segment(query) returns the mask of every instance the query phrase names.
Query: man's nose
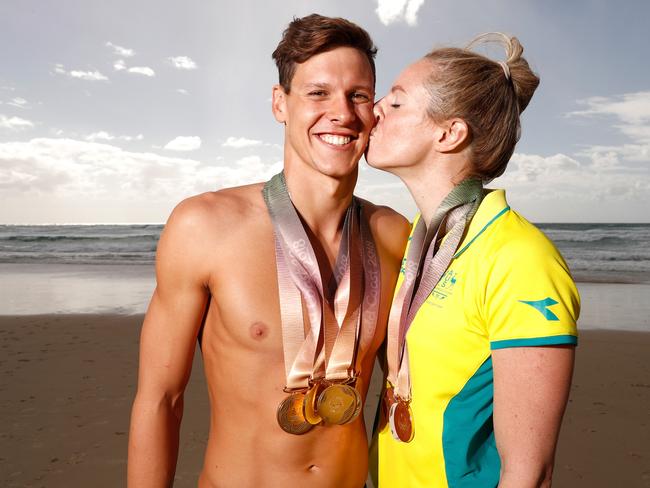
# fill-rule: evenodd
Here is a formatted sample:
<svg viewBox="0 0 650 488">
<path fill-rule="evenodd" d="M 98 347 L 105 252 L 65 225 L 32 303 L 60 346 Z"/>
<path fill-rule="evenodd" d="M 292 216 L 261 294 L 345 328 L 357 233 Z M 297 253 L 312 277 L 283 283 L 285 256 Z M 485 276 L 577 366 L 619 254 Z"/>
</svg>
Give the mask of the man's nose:
<svg viewBox="0 0 650 488">
<path fill-rule="evenodd" d="M 341 96 L 333 98 L 330 108 L 330 120 L 344 124 L 354 120 L 356 116 L 352 100 L 351 100 L 346 96 Z"/>
</svg>

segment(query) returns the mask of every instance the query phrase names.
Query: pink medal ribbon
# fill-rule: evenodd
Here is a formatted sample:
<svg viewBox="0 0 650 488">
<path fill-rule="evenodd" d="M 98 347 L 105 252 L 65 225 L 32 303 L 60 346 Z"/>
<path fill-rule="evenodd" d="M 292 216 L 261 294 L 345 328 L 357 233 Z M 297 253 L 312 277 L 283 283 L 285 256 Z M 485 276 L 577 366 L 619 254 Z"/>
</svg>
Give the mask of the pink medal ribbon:
<svg viewBox="0 0 650 488">
<path fill-rule="evenodd" d="M 431 293 L 450 264 L 468 225 L 479 206 L 482 199 L 482 183 L 475 179 L 466 179 L 454 188 L 446 197 L 436 211 L 428 227 L 421 218 L 414 229 L 404 265 L 404 279 L 399 290 L 394 297 L 389 318 L 387 340 L 388 380 L 390 385 L 385 396 L 385 405 L 392 434 L 398 441 L 409 442 L 413 437 L 414 433 L 412 413 L 409 406 L 411 395 L 408 349 L 405 336 L 419 309 Z"/>
<path fill-rule="evenodd" d="M 263 195 L 274 226 L 276 260 L 281 314 L 283 345 L 287 392 L 304 391 L 316 380 L 325 380 L 329 383 L 350 382 L 359 374 L 360 360 L 373 338 L 377 320 L 380 290 L 380 268 L 375 244 L 359 200 L 354 196 L 346 212 L 339 251 L 330 281 L 324 288 L 317 259 L 299 216 L 290 199 L 283 172 L 268 181 L 263 190 Z M 307 314 L 303 318 L 303 303 Z"/>
</svg>

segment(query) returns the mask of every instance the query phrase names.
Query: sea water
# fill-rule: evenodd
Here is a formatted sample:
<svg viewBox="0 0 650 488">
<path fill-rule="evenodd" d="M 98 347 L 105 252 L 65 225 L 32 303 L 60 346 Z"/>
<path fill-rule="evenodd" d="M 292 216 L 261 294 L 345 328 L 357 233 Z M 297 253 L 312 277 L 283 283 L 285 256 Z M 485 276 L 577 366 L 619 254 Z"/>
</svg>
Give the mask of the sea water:
<svg viewBox="0 0 650 488">
<path fill-rule="evenodd" d="M 133 225 L 0 225 L 0 315 L 48 313 L 144 313 L 155 286 L 154 265 L 156 248 L 163 226 L 158 224 Z M 595 328 L 615 328 L 650 330 L 650 224 L 561 224 L 546 223 L 537 225 L 558 247 L 577 281 L 582 298 L 581 322 Z"/>
</svg>

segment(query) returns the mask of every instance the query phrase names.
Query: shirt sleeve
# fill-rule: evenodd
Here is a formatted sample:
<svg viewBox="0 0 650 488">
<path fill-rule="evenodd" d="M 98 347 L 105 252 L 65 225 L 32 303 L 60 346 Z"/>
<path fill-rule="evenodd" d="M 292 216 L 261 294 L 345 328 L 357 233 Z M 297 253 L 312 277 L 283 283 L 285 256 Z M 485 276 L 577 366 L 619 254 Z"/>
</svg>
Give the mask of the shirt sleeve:
<svg viewBox="0 0 650 488">
<path fill-rule="evenodd" d="M 485 290 L 484 305 L 484 318 L 492 350 L 511 347 L 577 344 L 577 323 L 580 307 L 580 298 L 575 284 L 564 260 L 553 244 L 541 232 L 537 231 L 522 238 L 506 242 L 496 255 L 489 269 Z"/>
</svg>

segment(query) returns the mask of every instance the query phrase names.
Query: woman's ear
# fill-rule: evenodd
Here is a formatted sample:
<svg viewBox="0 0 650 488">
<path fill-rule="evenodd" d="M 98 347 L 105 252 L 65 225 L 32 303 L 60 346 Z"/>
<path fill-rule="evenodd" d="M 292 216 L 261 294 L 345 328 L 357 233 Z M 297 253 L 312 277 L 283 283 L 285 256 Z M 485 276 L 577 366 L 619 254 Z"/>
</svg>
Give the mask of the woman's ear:
<svg viewBox="0 0 650 488">
<path fill-rule="evenodd" d="M 454 152 L 462 148 L 469 140 L 470 134 L 468 125 L 463 119 L 457 118 L 452 118 L 437 126 L 434 133 L 436 149 L 440 152 Z"/>
<path fill-rule="evenodd" d="M 282 86 L 278 84 L 273 86 L 272 93 L 272 111 L 275 118 L 278 122 L 283 123 L 287 123 L 286 92 Z"/>
</svg>

